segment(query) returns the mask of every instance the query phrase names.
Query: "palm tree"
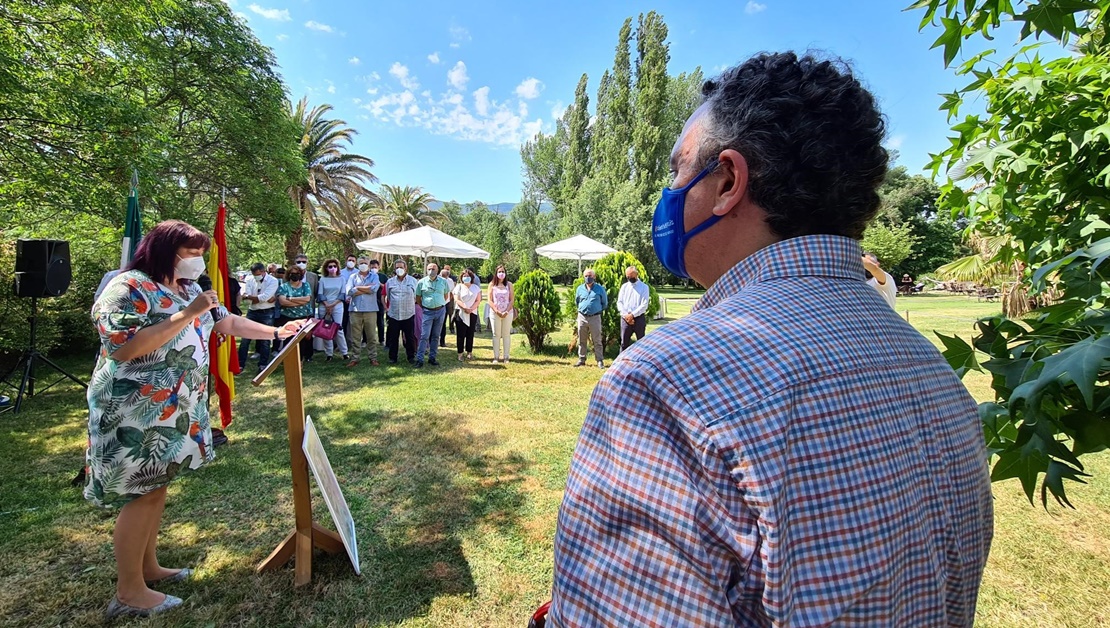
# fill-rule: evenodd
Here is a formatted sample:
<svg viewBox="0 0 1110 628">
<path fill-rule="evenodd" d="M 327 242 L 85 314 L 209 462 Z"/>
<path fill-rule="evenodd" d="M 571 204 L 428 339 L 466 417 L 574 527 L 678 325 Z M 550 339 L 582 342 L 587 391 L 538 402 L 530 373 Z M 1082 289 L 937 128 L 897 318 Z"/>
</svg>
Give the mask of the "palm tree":
<svg viewBox="0 0 1110 628">
<path fill-rule="evenodd" d="M 292 118 L 302 133 L 300 146 L 307 173 L 304 180 L 290 189 L 291 198 L 301 211 L 302 224 L 286 237 L 285 247 L 287 258 L 291 259 L 302 250 L 303 221 L 307 220 L 310 228 L 315 231 L 318 227 L 316 209 L 328 203 L 335 203 L 343 194 L 351 193 L 373 198 L 373 193 L 365 186 L 378 181 L 370 170 L 375 162 L 367 157 L 346 151 L 344 144 L 350 144 L 357 131 L 342 120 L 323 117 L 334 108 L 329 104 L 321 104 L 309 110 L 307 97 L 301 99 L 291 111 Z"/>
<path fill-rule="evenodd" d="M 954 260 L 936 269 L 935 274 L 940 278 L 958 281 L 969 281 L 989 286 L 1002 284 L 1003 315 L 1017 319 L 1030 311 L 1029 289 L 1023 280 L 1023 264 L 1016 260 L 1008 262 L 1002 260 L 1003 249 L 1013 249 L 1013 239 L 1008 235 L 987 236 L 972 234 L 968 240 L 968 244 L 977 251 L 971 255 Z"/>
<path fill-rule="evenodd" d="M 373 218 L 377 202 L 373 196 L 369 198 L 351 190 L 343 190 L 337 197 L 324 199 L 316 208 L 315 215 L 316 233 L 325 239 L 340 243 L 345 251 L 354 251 L 357 242 L 370 238 L 373 231 Z"/>
<path fill-rule="evenodd" d="M 373 227 L 372 236 L 378 237 L 424 226 L 440 227 L 446 223 L 446 215 L 440 210 L 432 209 L 428 206 L 436 200 L 431 194 L 424 192 L 421 187 L 386 185 L 382 185 L 376 200 L 371 219 Z"/>
</svg>

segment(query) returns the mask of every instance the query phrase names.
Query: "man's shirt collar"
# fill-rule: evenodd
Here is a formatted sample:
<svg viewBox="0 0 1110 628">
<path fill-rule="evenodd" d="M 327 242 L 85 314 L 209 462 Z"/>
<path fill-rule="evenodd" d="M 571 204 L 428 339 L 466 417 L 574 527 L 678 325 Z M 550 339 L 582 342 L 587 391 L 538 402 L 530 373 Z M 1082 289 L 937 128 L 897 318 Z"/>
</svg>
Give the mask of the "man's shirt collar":
<svg viewBox="0 0 1110 628">
<path fill-rule="evenodd" d="M 761 282 L 785 278 L 815 276 L 844 279 L 863 280 L 864 272 L 861 260 L 862 254 L 858 241 L 844 236 L 828 235 L 811 235 L 785 239 L 759 250 L 738 263 L 718 279 L 695 305 L 693 311 L 713 307 L 747 287 Z"/>
</svg>

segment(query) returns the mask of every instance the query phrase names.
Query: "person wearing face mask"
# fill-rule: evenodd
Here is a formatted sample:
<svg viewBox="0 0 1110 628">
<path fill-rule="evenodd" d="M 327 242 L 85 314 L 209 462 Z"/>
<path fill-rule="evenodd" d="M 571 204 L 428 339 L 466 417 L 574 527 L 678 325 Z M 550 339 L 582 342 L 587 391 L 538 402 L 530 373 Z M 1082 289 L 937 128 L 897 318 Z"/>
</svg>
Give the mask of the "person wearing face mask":
<svg viewBox="0 0 1110 628">
<path fill-rule="evenodd" d="M 654 250 L 667 271 L 709 287 L 688 316 L 666 325 L 631 346 L 596 385 L 574 454 L 558 518 L 550 621 L 553 626 L 617 625 L 706 626 L 758 625 L 971 626 L 993 532 L 993 506 L 987 452 L 975 402 L 935 346 L 879 300 L 865 281 L 859 240 L 882 204 L 878 191 L 888 170 L 884 120 L 873 97 L 843 62 L 787 53 L 761 53 L 702 85 L 702 102 L 685 124 L 670 155 L 673 184 L 662 192 L 652 223 Z"/>
<path fill-rule="evenodd" d="M 271 325 L 275 321 L 277 312 L 275 308 L 279 283 L 277 279 L 267 272 L 265 265 L 259 262 L 254 264 L 250 268 L 252 275 L 248 280 L 242 295 L 242 300 L 249 303 L 246 317 L 263 325 Z M 263 339 L 259 339 L 254 342 L 259 358 L 258 372 L 262 371 L 269 362 L 271 354 L 271 341 Z M 245 371 L 248 362 L 250 341 L 245 340 L 239 344 L 238 353 L 240 372 Z"/>
<path fill-rule="evenodd" d="M 309 270 L 308 258 L 305 254 L 301 253 L 294 258 L 294 266 L 301 269 L 304 273 L 304 280 L 311 289 L 311 297 L 310 306 L 315 310 L 315 300 L 319 276 L 316 272 Z"/>
<path fill-rule="evenodd" d="M 302 320 L 312 317 L 314 308 L 311 303 L 313 299 L 312 290 L 305 278 L 305 272 L 298 266 L 294 266 L 287 273 L 287 279 L 278 287 L 278 294 L 279 316 L 276 322 L 279 326 L 294 320 Z M 300 357 L 303 362 L 311 362 L 313 354 L 312 337 L 306 337 L 300 341 Z M 278 346 L 274 349 L 279 352 L 282 347 Z"/>
<path fill-rule="evenodd" d="M 650 303 L 650 291 L 648 286 L 639 280 L 638 269 L 634 266 L 629 266 L 625 272 L 627 282 L 622 285 L 618 294 L 617 306 L 621 319 L 621 343 L 620 348 L 623 353 L 632 343 L 632 337 L 634 333 L 637 340 L 641 340 L 646 332 L 646 316 Z"/>
<path fill-rule="evenodd" d="M 389 278 L 386 283 L 386 292 L 385 305 L 387 312 L 387 326 L 386 343 L 389 353 L 390 364 L 397 364 L 400 340 L 403 335 L 406 357 L 411 364 L 415 359 L 416 341 L 414 325 L 417 302 L 417 281 L 407 274 L 407 264 L 399 258 L 394 265 L 394 276 Z"/>
<path fill-rule="evenodd" d="M 364 336 L 371 364 L 376 366 L 380 363 L 377 358 L 378 350 L 377 314 L 378 310 L 376 295 L 380 292 L 381 284 L 377 273 L 371 271 L 368 257 L 358 257 L 358 272 L 349 277 L 345 292 L 350 300 L 351 335 L 349 339 L 352 344 L 351 359 L 346 366 L 351 369 L 359 364 Z"/>
<path fill-rule="evenodd" d="M 441 330 L 439 341 L 439 347 L 446 347 L 446 336 L 449 328 L 453 329 L 453 322 L 456 305 L 454 299 L 453 292 L 457 282 L 450 276 L 450 268 L 446 266 L 439 273 L 440 277 L 447 283 L 448 291 L 448 296 L 445 308 L 445 322 Z"/>
<path fill-rule="evenodd" d="M 575 302 L 577 310 L 577 324 L 579 360 L 574 366 L 579 367 L 586 365 L 587 353 L 587 339 L 592 343 L 598 368 L 604 368 L 604 346 L 602 340 L 602 326 L 601 313 L 608 306 L 609 302 L 607 291 L 601 284 L 597 283 L 594 269 L 588 268 L 583 272 L 584 282 L 575 290 Z"/>
<path fill-rule="evenodd" d="M 510 360 L 511 336 L 514 296 L 512 283 L 507 280 L 507 274 L 504 266 L 498 266 L 488 288 L 489 320 L 493 338 L 493 363 L 501 362 L 508 364 Z"/>
<path fill-rule="evenodd" d="M 169 483 L 180 474 L 194 470 L 215 459 L 209 413 L 210 334 L 213 330 L 242 339 L 276 340 L 294 335 L 300 321 L 278 328 L 228 313 L 213 290 L 203 291 L 195 281 L 205 269 L 204 255 L 211 244 L 208 236 L 182 221 L 166 221 L 154 227 L 142 240 L 128 266 L 110 282 L 93 306 L 90 314 L 100 336 L 100 352 L 88 388 L 88 443 L 84 497 L 98 507 L 118 509 L 112 540 L 117 570 L 116 592 L 107 609 L 107 619 L 156 615 L 182 605 L 182 599 L 156 591 L 161 585 L 189 581 L 194 571 L 161 567 L 157 553 L 158 535 Z"/>
<path fill-rule="evenodd" d="M 328 320 L 341 324 L 344 318 L 346 293 L 345 289 L 346 285 L 340 274 L 338 261 L 334 259 L 327 259 L 324 265 L 324 275 L 318 280 L 317 297 L 317 319 Z M 338 348 L 345 362 L 349 360 L 345 331 L 340 327 L 333 340 L 321 340 L 320 350 L 324 351 L 326 355 L 325 361 L 330 362 L 333 358 L 335 349 Z"/>
<path fill-rule="evenodd" d="M 357 257 L 353 254 L 348 254 L 346 258 L 345 264 L 340 270 L 339 274 L 345 287 L 352 275 L 358 273 L 357 262 Z M 350 338 L 350 298 L 344 298 L 344 310 L 343 319 L 341 323 L 344 332 L 347 338 Z"/>
<path fill-rule="evenodd" d="M 477 285 L 477 275 L 472 269 L 468 268 L 463 271 L 459 281 L 452 291 L 452 297 L 455 304 L 454 322 L 458 356 L 458 361 L 472 360 L 474 331 L 478 317 L 478 310 L 481 303 L 481 290 Z"/>
<path fill-rule="evenodd" d="M 379 288 L 375 295 L 377 309 L 376 316 L 377 336 L 379 346 L 385 346 L 385 312 L 384 301 L 386 285 L 388 277 L 381 273 L 379 261 L 375 259 L 370 259 L 369 264 L 370 272 L 378 277 L 379 281 Z"/>
<path fill-rule="evenodd" d="M 447 281 L 439 275 L 438 265 L 433 262 L 428 264 L 426 268 L 427 274 L 417 282 L 417 297 L 422 310 L 423 319 L 421 329 L 418 333 L 419 342 L 414 367 L 423 368 L 426 352 L 429 365 L 438 365 L 437 357 L 441 332 L 445 317 L 446 305 L 450 292 Z"/>
</svg>

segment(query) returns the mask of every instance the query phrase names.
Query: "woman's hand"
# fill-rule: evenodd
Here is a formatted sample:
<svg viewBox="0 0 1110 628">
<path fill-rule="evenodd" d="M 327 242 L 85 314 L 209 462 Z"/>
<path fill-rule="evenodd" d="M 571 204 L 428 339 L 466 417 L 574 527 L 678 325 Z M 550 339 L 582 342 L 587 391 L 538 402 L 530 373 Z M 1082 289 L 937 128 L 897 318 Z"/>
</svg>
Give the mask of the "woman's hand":
<svg viewBox="0 0 1110 628">
<path fill-rule="evenodd" d="M 297 334 L 302 326 L 303 326 L 305 322 L 304 318 L 299 320 L 289 321 L 277 329 L 278 338 L 285 339 Z"/>
<path fill-rule="evenodd" d="M 185 309 L 185 313 L 191 318 L 195 318 L 201 315 L 205 312 L 219 305 L 218 296 L 214 290 L 207 290 L 198 295 Z"/>
</svg>

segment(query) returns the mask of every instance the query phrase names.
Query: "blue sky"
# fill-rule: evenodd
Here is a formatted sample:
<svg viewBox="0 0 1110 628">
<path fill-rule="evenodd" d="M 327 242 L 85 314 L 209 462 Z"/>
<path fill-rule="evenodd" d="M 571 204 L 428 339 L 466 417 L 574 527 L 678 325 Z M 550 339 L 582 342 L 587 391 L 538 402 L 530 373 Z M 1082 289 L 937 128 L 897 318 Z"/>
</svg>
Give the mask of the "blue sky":
<svg viewBox="0 0 1110 628">
<path fill-rule="evenodd" d="M 588 73 L 591 104 L 602 72 L 611 65 L 618 31 L 624 19 L 653 9 L 662 14 L 669 28 L 671 74 L 701 68 L 709 76 L 760 51 L 817 49 L 848 59 L 878 99 L 889 124 L 888 146 L 899 150 L 901 163 L 917 173 L 928 162 L 928 153 L 943 150 L 948 129 L 938 93 L 950 91 L 966 81 L 943 67 L 941 51 L 928 49 L 940 31 L 917 32 L 922 13 L 901 11 L 910 0 L 860 0 L 849 2 L 806 0 L 737 0 L 714 3 L 664 0 L 653 2 L 568 0 L 527 2 L 488 1 L 468 3 L 431 0 L 408 3 L 374 3 L 357 0 L 224 0 L 249 23 L 259 39 L 274 50 L 291 97 L 334 104 L 334 113 L 359 131 L 352 149 L 376 160 L 375 174 L 385 183 L 420 186 L 440 200 L 500 202 L 520 200 L 522 180 L 519 145 L 537 131 L 551 132 L 555 119 L 570 101 L 581 73 Z M 1012 46 L 1012 40 L 995 42 L 1000 49 Z"/>
</svg>

